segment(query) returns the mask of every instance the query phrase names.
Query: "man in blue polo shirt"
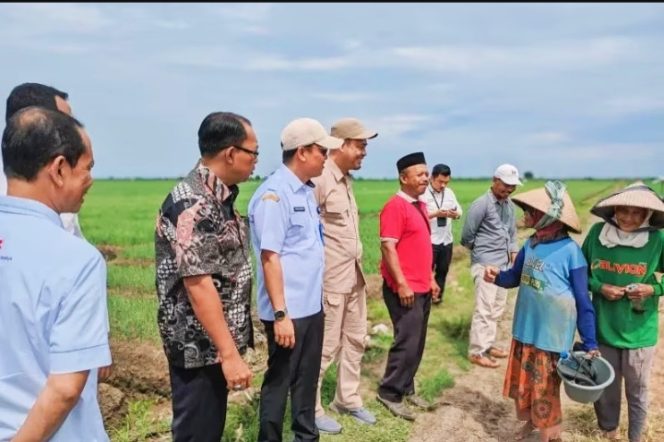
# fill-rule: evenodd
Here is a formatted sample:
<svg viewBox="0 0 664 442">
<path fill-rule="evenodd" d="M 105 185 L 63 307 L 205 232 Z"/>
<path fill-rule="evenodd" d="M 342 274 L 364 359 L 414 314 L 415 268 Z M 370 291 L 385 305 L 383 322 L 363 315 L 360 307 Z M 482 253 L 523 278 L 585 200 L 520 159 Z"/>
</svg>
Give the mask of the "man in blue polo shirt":
<svg viewBox="0 0 664 442">
<path fill-rule="evenodd" d="M 106 298 L 106 267 L 102 256 L 91 244 L 66 232 L 58 215 L 62 212 L 79 212 L 85 194 L 92 184 L 91 170 L 93 163 L 91 143 L 80 123 L 64 113 L 29 106 L 8 119 L 2 138 L 2 155 L 8 183 L 8 196 L 0 196 L 0 356 L 0 440 L 108 441 L 97 400 L 97 368 L 111 364 L 108 336 L 108 320 Z"/>
<path fill-rule="evenodd" d="M 321 224 L 311 178 L 321 175 L 328 150 L 339 148 L 344 140 L 329 136 L 319 121 L 308 118 L 300 118 L 289 123 L 282 132 L 283 165 L 272 174 L 257 190 L 250 201 L 248 210 L 252 241 L 258 264 L 258 310 L 267 333 L 269 360 L 261 391 L 259 441 L 281 441 L 285 410 L 289 389 L 291 393 L 292 413 L 292 428 L 295 441 L 318 440 L 319 433 L 315 423 L 316 392 L 320 368 L 324 326 L 322 307 L 322 283 L 324 263 L 324 250 Z"/>
</svg>

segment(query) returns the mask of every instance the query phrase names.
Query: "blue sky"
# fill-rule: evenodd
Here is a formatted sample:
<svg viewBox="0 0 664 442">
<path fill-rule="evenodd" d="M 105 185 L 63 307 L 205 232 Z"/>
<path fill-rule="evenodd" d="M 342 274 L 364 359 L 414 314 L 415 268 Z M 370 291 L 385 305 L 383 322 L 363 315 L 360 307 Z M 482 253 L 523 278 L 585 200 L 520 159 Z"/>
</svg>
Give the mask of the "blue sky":
<svg viewBox="0 0 664 442">
<path fill-rule="evenodd" d="M 87 126 L 96 153 L 95 177 L 172 177 L 186 174 L 198 157 L 196 132 L 204 116 L 213 111 L 234 111 L 251 119 L 258 136 L 262 154 L 255 173 L 265 175 L 280 165 L 279 133 L 290 120 L 304 116 L 316 118 L 329 128 L 337 118 L 354 115 L 378 130 L 359 177 L 394 177 L 396 159 L 409 152 L 423 150 L 430 165 L 446 162 L 456 176 L 489 176 L 498 164 L 510 161 L 522 170 L 549 177 L 664 176 L 664 4 L 255 4 L 0 4 L 0 96 L 4 99 L 15 85 L 29 80 L 49 84 L 68 92 L 74 112 Z"/>
</svg>

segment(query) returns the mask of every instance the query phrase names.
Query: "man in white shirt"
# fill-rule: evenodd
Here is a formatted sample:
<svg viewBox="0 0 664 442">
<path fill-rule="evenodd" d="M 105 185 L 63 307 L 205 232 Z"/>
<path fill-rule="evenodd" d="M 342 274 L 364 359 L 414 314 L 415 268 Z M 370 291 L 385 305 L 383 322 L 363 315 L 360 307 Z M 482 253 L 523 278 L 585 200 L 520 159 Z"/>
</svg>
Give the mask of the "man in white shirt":
<svg viewBox="0 0 664 442">
<path fill-rule="evenodd" d="M 443 300 L 446 279 L 453 253 L 452 220 L 460 218 L 462 214 L 462 210 L 453 191 L 448 186 L 451 179 L 451 171 L 448 165 L 442 164 L 436 164 L 432 171 L 429 186 L 423 196 L 427 206 L 431 231 L 431 239 L 433 250 L 433 267 L 436 281 L 440 288 L 440 295 L 432 299 L 433 304 L 440 304 Z"/>
</svg>

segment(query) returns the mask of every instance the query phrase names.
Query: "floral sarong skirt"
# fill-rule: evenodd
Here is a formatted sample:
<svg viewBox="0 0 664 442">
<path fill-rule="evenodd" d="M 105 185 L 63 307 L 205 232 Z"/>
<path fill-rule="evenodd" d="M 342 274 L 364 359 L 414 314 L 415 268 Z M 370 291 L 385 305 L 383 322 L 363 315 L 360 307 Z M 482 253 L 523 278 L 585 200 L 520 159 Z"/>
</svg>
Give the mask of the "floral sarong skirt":
<svg viewBox="0 0 664 442">
<path fill-rule="evenodd" d="M 522 343 L 513 339 L 504 384 L 503 395 L 512 398 L 515 402 L 519 419 L 524 420 L 529 417 L 534 427 L 541 429 L 559 425 L 562 421 L 562 415 L 560 397 L 560 385 L 561 381 L 556 371 L 556 364 L 559 358 L 559 354 L 538 349 L 531 345 Z"/>
</svg>

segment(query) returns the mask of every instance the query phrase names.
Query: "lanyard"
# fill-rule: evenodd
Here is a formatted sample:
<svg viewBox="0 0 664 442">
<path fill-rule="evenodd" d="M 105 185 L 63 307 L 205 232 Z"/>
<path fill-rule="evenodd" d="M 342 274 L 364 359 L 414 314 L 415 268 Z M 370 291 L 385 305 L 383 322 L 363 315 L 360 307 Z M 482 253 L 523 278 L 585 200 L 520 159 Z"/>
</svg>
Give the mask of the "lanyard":
<svg viewBox="0 0 664 442">
<path fill-rule="evenodd" d="M 442 190 L 441 195 L 441 201 L 439 205 L 438 202 L 432 190 L 432 188 L 429 188 L 429 191 L 436 205 L 436 206 L 440 211 L 442 204 L 443 206 L 445 189 Z"/>
</svg>

